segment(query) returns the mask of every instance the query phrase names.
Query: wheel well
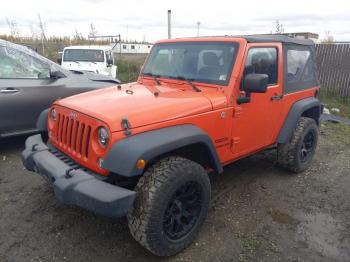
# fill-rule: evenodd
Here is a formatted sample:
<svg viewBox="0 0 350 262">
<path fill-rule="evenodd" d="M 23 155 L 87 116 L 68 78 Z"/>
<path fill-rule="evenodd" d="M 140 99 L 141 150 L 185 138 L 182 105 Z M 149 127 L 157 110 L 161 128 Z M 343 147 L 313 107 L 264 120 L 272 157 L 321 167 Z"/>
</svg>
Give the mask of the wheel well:
<svg viewBox="0 0 350 262">
<path fill-rule="evenodd" d="M 319 107 L 313 107 L 309 109 L 308 109 L 302 113 L 301 117 L 306 117 L 314 119 L 316 121 L 317 125 L 319 125 L 320 109 Z"/>
<path fill-rule="evenodd" d="M 160 155 L 150 161 L 147 166 L 149 166 L 157 162 L 161 159 L 165 157 L 173 155 L 177 155 L 182 157 L 193 161 L 199 164 L 205 168 L 210 168 L 216 170 L 217 169 L 213 158 L 210 151 L 204 143 L 194 143 L 196 144 L 191 144 Z"/>
</svg>

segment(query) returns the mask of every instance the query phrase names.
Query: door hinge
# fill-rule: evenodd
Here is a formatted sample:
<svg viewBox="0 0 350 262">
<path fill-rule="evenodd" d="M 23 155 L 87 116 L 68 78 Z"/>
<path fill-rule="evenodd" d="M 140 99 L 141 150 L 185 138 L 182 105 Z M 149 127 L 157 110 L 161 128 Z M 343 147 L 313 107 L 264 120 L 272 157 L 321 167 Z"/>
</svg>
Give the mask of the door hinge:
<svg viewBox="0 0 350 262">
<path fill-rule="evenodd" d="M 280 95 L 276 95 L 271 97 L 271 101 L 276 101 L 280 100 L 285 96 L 282 94 Z"/>
</svg>

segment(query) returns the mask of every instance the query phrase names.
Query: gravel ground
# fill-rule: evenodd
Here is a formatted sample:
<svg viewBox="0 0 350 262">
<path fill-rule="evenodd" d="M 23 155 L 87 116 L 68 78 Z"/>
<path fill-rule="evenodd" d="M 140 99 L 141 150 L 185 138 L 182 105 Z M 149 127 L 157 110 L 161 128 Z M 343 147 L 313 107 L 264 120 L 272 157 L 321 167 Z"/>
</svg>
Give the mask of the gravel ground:
<svg viewBox="0 0 350 262">
<path fill-rule="evenodd" d="M 78 208 L 64 206 L 57 201 L 50 186 L 40 177 L 23 169 L 20 158 L 25 137 L 4 140 L 0 142 L 0 261 L 164 261 L 338 261 L 350 261 L 350 128 L 340 124 L 327 123 L 322 125 L 318 150 L 312 166 L 308 171 L 298 175 L 291 175 L 275 165 L 276 156 L 275 151 L 266 151 L 239 161 L 227 167 L 222 175 L 211 174 L 213 193 L 212 205 L 207 219 L 195 243 L 178 255 L 167 259 L 156 258 L 138 245 L 129 234 L 126 219 L 110 219 L 98 216 Z"/>
</svg>

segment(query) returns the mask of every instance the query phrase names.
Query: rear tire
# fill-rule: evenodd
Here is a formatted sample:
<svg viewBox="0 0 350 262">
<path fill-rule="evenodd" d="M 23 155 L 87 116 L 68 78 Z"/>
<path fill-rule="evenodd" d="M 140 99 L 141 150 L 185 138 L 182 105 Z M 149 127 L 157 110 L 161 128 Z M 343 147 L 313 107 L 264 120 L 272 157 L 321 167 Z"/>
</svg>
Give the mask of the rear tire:
<svg viewBox="0 0 350 262">
<path fill-rule="evenodd" d="M 298 122 L 291 139 L 289 143 L 283 144 L 278 144 L 278 162 L 281 166 L 287 170 L 295 173 L 299 173 L 307 169 L 311 164 L 317 146 L 318 136 L 318 128 L 316 123 L 314 119 L 309 118 L 305 117 L 301 117 Z"/>
<path fill-rule="evenodd" d="M 170 256 L 175 254 L 187 247 L 192 243 L 207 215 L 210 202 L 211 190 L 210 182 L 207 173 L 202 166 L 190 160 L 181 157 L 171 156 L 161 160 L 149 168 L 140 179 L 135 189 L 137 195 L 132 209 L 127 216 L 130 231 L 133 237 L 144 247 L 157 256 Z"/>
</svg>

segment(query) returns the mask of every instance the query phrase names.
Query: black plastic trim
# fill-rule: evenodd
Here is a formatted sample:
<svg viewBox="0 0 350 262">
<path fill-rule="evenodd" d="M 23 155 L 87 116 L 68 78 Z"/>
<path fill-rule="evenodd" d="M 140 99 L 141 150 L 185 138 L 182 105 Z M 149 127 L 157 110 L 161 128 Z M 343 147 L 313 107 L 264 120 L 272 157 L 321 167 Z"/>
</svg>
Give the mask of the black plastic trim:
<svg viewBox="0 0 350 262">
<path fill-rule="evenodd" d="M 66 159 L 65 157 L 59 156 L 54 152 L 43 142 L 40 134 L 29 137 L 25 143 L 25 149 L 22 153 L 22 160 L 24 165 L 29 171 L 33 171 L 47 178 L 52 185 L 56 196 L 59 200 L 65 204 L 78 206 L 98 214 L 110 217 L 118 217 L 125 216 L 132 206 L 136 193 L 133 191 L 109 183 L 101 178 L 99 179 L 94 175 Z"/>
<path fill-rule="evenodd" d="M 195 144 L 200 144 L 204 145 L 210 155 L 211 163 L 208 164 L 220 174 L 223 170 L 223 169 L 212 141 L 206 132 L 193 125 L 179 125 L 146 132 L 134 135 L 123 139 L 112 146 L 107 155 L 102 165 L 102 167 L 116 174 L 129 177 L 139 175 L 143 173 L 143 169 L 137 169 L 136 164 L 139 159 L 143 159 L 147 163 L 153 159 L 165 154 L 181 148 Z"/>
<path fill-rule="evenodd" d="M 46 109 L 42 111 L 39 116 L 36 123 L 36 127 L 39 132 L 47 131 L 48 117 L 49 109 Z"/>
<path fill-rule="evenodd" d="M 298 121 L 303 114 L 303 113 L 312 108 L 318 108 L 319 112 L 317 117 L 316 122 L 319 123 L 320 114 L 321 110 L 321 104 L 319 100 L 313 97 L 311 97 L 300 100 L 293 104 L 286 118 L 282 128 L 281 129 L 277 139 L 277 143 L 287 143 L 289 142 L 291 138 Z"/>
</svg>

